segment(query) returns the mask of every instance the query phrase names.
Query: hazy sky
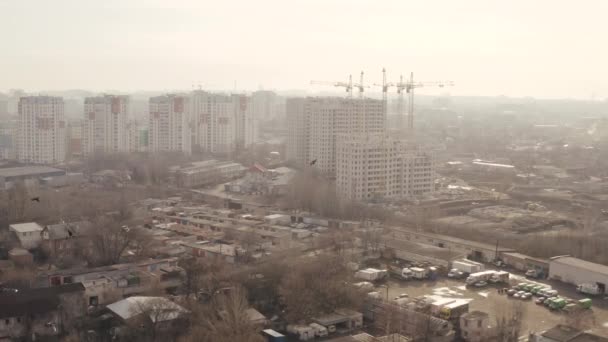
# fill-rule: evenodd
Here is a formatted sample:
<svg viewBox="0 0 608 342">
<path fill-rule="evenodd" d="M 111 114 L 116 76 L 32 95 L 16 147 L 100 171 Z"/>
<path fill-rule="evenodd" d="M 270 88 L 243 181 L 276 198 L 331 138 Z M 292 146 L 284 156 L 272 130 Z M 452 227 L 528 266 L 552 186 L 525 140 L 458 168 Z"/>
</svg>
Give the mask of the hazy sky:
<svg viewBox="0 0 608 342">
<path fill-rule="evenodd" d="M 0 0 L 0 92 L 12 88 L 22 88 L 28 91 L 82 88 L 97 90 L 118 89 L 127 91 L 138 90 L 188 89 L 194 84 L 201 83 L 209 88 L 232 88 L 236 80 L 238 89 L 308 89 L 310 80 L 345 80 L 349 73 L 356 75 L 363 69 L 370 83 L 381 82 L 381 68 L 386 67 L 392 80 L 396 80 L 399 74 L 414 71 L 419 80 L 453 80 L 457 85 L 449 91 L 455 95 L 498 95 L 547 97 L 600 98 L 608 97 L 608 0 L 394 0 L 301 0 L 214 0 Z M 428 94 L 440 92 L 429 88 Z"/>
</svg>

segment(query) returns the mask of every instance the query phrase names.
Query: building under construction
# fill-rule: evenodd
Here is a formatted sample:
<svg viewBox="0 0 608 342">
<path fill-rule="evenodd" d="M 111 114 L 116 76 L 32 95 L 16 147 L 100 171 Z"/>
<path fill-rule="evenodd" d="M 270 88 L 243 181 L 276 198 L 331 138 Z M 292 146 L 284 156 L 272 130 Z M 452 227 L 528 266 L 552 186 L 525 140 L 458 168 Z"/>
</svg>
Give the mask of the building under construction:
<svg viewBox="0 0 608 342">
<path fill-rule="evenodd" d="M 424 150 L 412 143 L 379 135 L 367 135 L 341 136 L 337 145 L 336 179 L 338 191 L 341 197 L 353 200 L 371 200 L 375 198 L 402 198 L 416 196 L 431 192 L 434 188 L 435 172 L 435 165 L 432 153 L 428 150 Z"/>
</svg>

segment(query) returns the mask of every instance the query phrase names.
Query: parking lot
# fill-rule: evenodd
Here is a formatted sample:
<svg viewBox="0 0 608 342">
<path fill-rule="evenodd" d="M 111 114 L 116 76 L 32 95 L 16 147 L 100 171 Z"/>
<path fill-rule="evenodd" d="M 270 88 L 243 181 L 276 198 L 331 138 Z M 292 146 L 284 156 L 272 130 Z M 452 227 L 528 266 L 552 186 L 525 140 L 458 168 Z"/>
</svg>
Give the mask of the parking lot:
<svg viewBox="0 0 608 342">
<path fill-rule="evenodd" d="M 506 298 L 506 294 L 498 294 L 498 287 L 488 286 L 481 288 L 466 288 L 463 280 L 454 280 L 446 278 L 440 278 L 436 281 L 424 280 L 418 280 L 404 281 L 391 279 L 387 282 L 388 288 L 388 298 L 391 299 L 403 293 L 408 294 L 410 298 L 426 295 L 437 299 L 442 298 L 451 298 L 470 299 L 470 311 L 477 310 L 489 313 L 493 320 L 500 309 L 499 305 L 501 298 Z M 565 322 L 565 313 L 551 311 L 542 305 L 535 304 L 534 299 L 525 301 L 526 317 L 522 331 L 522 335 L 526 334 L 531 331 L 541 331 Z M 593 312 L 596 324 L 593 330 L 599 333 L 608 333 L 608 311 L 606 307 L 606 300 L 600 299 L 594 299 Z M 378 287 L 377 291 L 385 297 L 387 291 L 385 287 Z M 566 296 L 577 299 L 583 297 L 574 295 L 565 294 Z M 509 297 L 508 301 L 523 301 Z M 524 282 L 526 279 L 516 279 L 515 282 Z"/>
</svg>

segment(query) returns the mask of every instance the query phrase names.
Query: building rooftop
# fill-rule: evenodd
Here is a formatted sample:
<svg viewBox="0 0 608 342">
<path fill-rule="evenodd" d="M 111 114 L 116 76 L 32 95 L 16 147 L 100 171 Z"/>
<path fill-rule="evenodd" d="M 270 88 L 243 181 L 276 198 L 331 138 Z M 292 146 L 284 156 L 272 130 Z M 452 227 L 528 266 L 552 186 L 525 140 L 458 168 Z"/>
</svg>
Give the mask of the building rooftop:
<svg viewBox="0 0 608 342">
<path fill-rule="evenodd" d="M 65 285 L 45 288 L 25 289 L 15 291 L 0 292 L 0 319 L 14 317 L 20 317 L 29 315 L 46 313 L 57 309 L 60 303 L 59 295 L 77 292 L 84 292 L 85 288 L 81 283 L 74 283 Z"/>
<path fill-rule="evenodd" d="M 65 171 L 63 170 L 46 166 L 25 166 L 23 167 L 1 168 L 0 171 L 0 178 L 4 178 L 29 176 L 33 176 L 41 174 L 54 173 L 65 173 Z"/>
<path fill-rule="evenodd" d="M 587 261 L 573 257 L 565 256 L 560 257 L 555 257 L 551 259 L 551 263 L 557 263 L 579 268 L 589 271 L 597 273 L 608 274 L 608 266 Z"/>
<path fill-rule="evenodd" d="M 13 248 L 7 253 L 12 256 L 21 256 L 28 255 L 32 254 L 27 250 L 22 248 Z"/>
<path fill-rule="evenodd" d="M 38 223 L 34 222 L 27 222 L 29 223 L 12 224 L 8 227 L 16 232 L 20 233 L 31 232 L 40 232 L 44 229 Z"/>
<path fill-rule="evenodd" d="M 187 312 L 187 310 L 175 303 L 163 297 L 157 297 L 133 296 L 108 305 L 107 308 L 122 319 L 127 320 L 141 314 L 147 314 L 153 322 L 160 322 L 172 320 L 179 318 L 179 316 Z"/>
<path fill-rule="evenodd" d="M 552 340 L 558 342 L 566 342 L 573 341 L 571 340 L 581 334 L 581 331 L 575 328 L 568 326 L 559 324 L 541 334 L 544 337 Z"/>
</svg>

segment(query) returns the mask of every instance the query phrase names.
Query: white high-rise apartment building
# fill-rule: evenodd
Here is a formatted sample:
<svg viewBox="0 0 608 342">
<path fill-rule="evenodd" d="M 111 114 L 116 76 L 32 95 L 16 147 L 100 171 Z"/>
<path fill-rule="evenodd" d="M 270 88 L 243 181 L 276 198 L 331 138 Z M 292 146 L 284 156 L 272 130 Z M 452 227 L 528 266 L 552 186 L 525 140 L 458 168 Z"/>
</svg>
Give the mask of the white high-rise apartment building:
<svg viewBox="0 0 608 342">
<path fill-rule="evenodd" d="M 220 154 L 227 154 L 233 152 L 238 148 L 247 147 L 254 143 L 257 139 L 258 133 L 258 123 L 253 113 L 253 109 L 250 98 L 244 95 L 234 95 L 216 94 L 203 91 L 194 91 L 191 95 L 191 114 L 194 138 L 192 143 L 204 151 Z"/>
<path fill-rule="evenodd" d="M 64 115 L 64 103 L 62 97 L 38 96 L 20 97 L 18 108 L 18 130 L 17 157 L 20 162 L 45 164 L 60 163 L 66 160 L 66 144 L 67 140 L 66 131 L 66 123 Z"/>
<path fill-rule="evenodd" d="M 260 120 L 270 120 L 275 119 L 284 113 L 284 105 L 285 107 L 284 99 L 277 95 L 275 92 L 266 90 L 260 90 L 252 93 L 251 96 L 252 104 L 254 113 L 254 117 Z"/>
<path fill-rule="evenodd" d="M 307 98 L 292 98 L 287 100 L 286 108 L 288 127 L 287 158 L 301 166 L 306 165 L 316 159 L 316 167 L 321 170 L 331 175 L 335 175 L 336 169 L 336 150 L 338 137 L 344 135 L 350 136 L 372 134 L 383 134 L 385 131 L 386 117 L 382 100 L 369 99 L 326 97 L 309 97 Z"/>
<path fill-rule="evenodd" d="M 106 153 L 129 152 L 129 147 L 128 134 L 127 130 L 129 106 L 129 100 L 128 96 L 103 95 L 103 96 L 85 98 L 84 109 L 84 118 L 82 130 L 83 153 L 85 156 L 101 152 Z"/>
<path fill-rule="evenodd" d="M 190 100 L 187 96 L 170 94 L 170 95 L 159 96 L 150 98 L 149 103 L 149 151 L 154 152 L 161 152 L 176 151 L 190 154 L 192 146 L 189 109 Z"/>
<path fill-rule="evenodd" d="M 338 144 L 336 182 L 338 192 L 342 198 L 354 200 L 369 200 L 375 198 L 402 198 L 416 196 L 434 191 L 435 167 L 433 154 L 405 141 L 388 138 L 382 135 L 372 135 L 370 136 L 347 136 L 340 138 Z"/>
</svg>

